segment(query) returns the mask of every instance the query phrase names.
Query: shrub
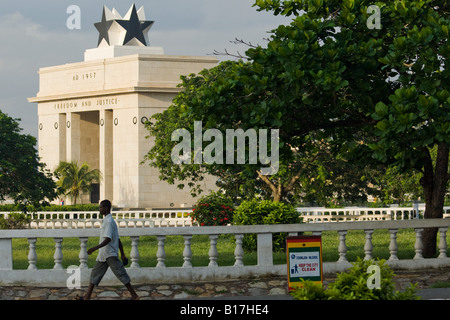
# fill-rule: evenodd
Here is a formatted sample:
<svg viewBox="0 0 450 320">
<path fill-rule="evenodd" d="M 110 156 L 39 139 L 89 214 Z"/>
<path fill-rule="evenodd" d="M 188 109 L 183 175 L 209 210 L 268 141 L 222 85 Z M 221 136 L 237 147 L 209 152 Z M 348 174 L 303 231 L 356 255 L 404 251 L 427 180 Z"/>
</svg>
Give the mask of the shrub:
<svg viewBox="0 0 450 320">
<path fill-rule="evenodd" d="M 236 210 L 233 220 L 233 225 L 247 225 L 282 224 L 292 224 L 301 222 L 301 220 L 298 213 L 292 205 L 287 204 L 280 202 L 276 202 L 269 200 L 256 200 L 244 201 Z M 251 251 L 256 250 L 257 244 L 256 235 L 252 234 L 245 234 L 243 241 L 243 246 L 244 250 Z M 284 250 L 286 233 L 279 233 L 277 234 L 273 234 L 273 248 L 275 251 Z"/>
<path fill-rule="evenodd" d="M 0 205 L 0 212 L 14 212 L 12 211 L 17 210 L 15 204 L 2 204 L 4 205 Z"/>
<path fill-rule="evenodd" d="M 193 211 L 190 215 L 193 221 L 193 222 L 197 222 L 200 226 L 220 226 L 230 224 L 233 218 L 234 210 L 232 200 L 227 197 L 223 194 L 219 192 L 212 192 L 211 194 L 200 198 L 194 206 Z"/>
<path fill-rule="evenodd" d="M 72 212 L 73 211 L 99 211 L 99 204 L 87 204 L 67 205 L 62 205 L 64 206 L 58 205 L 53 205 L 38 208 L 36 211 L 64 211 L 62 212 L 68 211 Z"/>
<path fill-rule="evenodd" d="M 321 284 L 319 284 L 309 281 L 304 281 L 301 287 L 294 289 L 291 293 L 294 299 L 299 300 L 416 300 L 420 298 L 416 294 L 416 285 L 411 284 L 404 292 L 394 291 L 395 286 L 392 279 L 394 274 L 384 260 L 377 261 L 377 263 L 372 260 L 363 261 L 360 257 L 348 271 L 338 274 L 335 282 L 330 284 L 326 290 Z M 380 289 L 369 289 L 367 282 L 370 275 L 367 272 L 368 267 L 376 263 L 380 268 Z"/>
<path fill-rule="evenodd" d="M 26 228 L 29 223 L 30 223 L 31 217 L 26 214 L 13 212 L 9 214 L 7 218 L 3 216 L 0 217 L 0 229 L 22 229 Z"/>
</svg>

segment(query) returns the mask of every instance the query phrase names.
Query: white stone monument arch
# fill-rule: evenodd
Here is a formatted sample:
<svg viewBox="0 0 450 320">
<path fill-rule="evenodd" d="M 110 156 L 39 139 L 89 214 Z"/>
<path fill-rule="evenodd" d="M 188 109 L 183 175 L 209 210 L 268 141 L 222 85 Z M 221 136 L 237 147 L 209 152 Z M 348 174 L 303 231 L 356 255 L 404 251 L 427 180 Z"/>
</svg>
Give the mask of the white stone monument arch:
<svg viewBox="0 0 450 320">
<path fill-rule="evenodd" d="M 168 107 L 179 90 L 180 76 L 198 72 L 204 69 L 216 66 L 218 62 L 217 58 L 192 56 L 175 56 L 165 55 L 162 47 L 149 47 L 147 33 L 153 22 L 146 20 L 143 8 L 136 10 L 134 4 L 124 18 L 115 10 L 103 9 L 102 22 L 94 24 L 100 34 L 97 48 L 86 50 L 84 61 L 39 69 L 39 93 L 28 101 L 38 104 L 39 129 L 38 133 L 39 153 L 42 162 L 46 163 L 50 170 L 54 170 L 60 161 L 78 161 L 80 164 L 85 161 L 93 168 L 101 169 L 103 178 L 100 184 L 99 195 L 100 199 L 110 199 L 115 206 L 130 208 L 152 208 L 189 206 L 195 202 L 187 190 L 179 190 L 175 186 L 159 181 L 158 171 L 147 164 L 141 164 L 152 143 L 144 137 L 149 134 L 143 123 L 154 114 L 161 112 Z M 215 185 L 211 180 L 205 187 L 213 189 Z"/>
</svg>

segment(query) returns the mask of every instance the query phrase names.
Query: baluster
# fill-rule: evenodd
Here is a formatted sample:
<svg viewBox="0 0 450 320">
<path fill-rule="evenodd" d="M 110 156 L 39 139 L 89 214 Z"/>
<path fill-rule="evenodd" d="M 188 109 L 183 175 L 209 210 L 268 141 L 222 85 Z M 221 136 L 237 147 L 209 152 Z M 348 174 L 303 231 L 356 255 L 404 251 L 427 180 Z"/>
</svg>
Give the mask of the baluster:
<svg viewBox="0 0 450 320">
<path fill-rule="evenodd" d="M 393 220 L 392 217 L 392 211 L 386 211 L 386 220 Z"/>
<path fill-rule="evenodd" d="M 37 256 L 36 252 L 35 245 L 37 241 L 37 238 L 28 238 L 29 247 L 28 260 L 29 263 L 28 270 L 37 270 L 36 261 L 37 263 Z"/>
<path fill-rule="evenodd" d="M 373 245 L 372 242 L 372 235 L 374 231 L 372 230 L 364 230 L 365 234 L 365 239 L 366 239 L 364 248 L 365 254 L 364 260 L 371 260 L 372 258 Z"/>
<path fill-rule="evenodd" d="M 138 246 L 139 244 L 139 236 L 132 236 L 130 237 L 131 241 L 131 244 L 132 248 L 130 253 L 130 257 L 132 262 L 130 266 L 132 268 L 140 268 L 140 266 L 138 262 L 140 257 Z"/>
<path fill-rule="evenodd" d="M 80 252 L 79 254 L 80 266 L 78 267 L 83 268 L 88 268 L 88 263 L 87 265 L 88 257 L 89 257 L 87 253 L 87 244 L 88 238 L 86 237 L 81 237 L 79 238 L 80 242 Z"/>
<path fill-rule="evenodd" d="M 209 235 L 210 240 L 210 244 L 209 257 L 210 261 L 208 266 L 211 267 L 217 267 L 218 265 L 217 260 L 218 256 L 217 243 L 218 235 Z"/>
<path fill-rule="evenodd" d="M 166 236 L 157 236 L 158 246 L 157 255 L 156 253 L 158 263 L 157 263 L 156 267 L 166 267 L 165 262 L 166 255 L 164 245 L 165 247 L 165 242 Z"/>
<path fill-rule="evenodd" d="M 235 262 L 234 266 L 244 266 L 243 260 L 244 250 L 243 252 L 242 242 L 244 235 L 242 234 L 237 234 L 235 235 L 236 243 L 236 247 L 234 252 L 235 258 Z"/>
<path fill-rule="evenodd" d="M 415 253 L 414 259 L 423 259 L 422 252 L 423 248 L 422 237 L 423 228 L 417 228 L 416 230 L 415 228 L 416 235 L 416 239 L 415 246 L 414 246 L 416 254 Z"/>
<path fill-rule="evenodd" d="M 390 242 L 389 246 L 390 254 L 389 260 L 398 260 L 397 253 L 398 249 L 397 240 L 397 235 L 398 229 L 389 229 L 390 235 Z"/>
<path fill-rule="evenodd" d="M 346 241 L 346 237 L 347 231 L 338 231 L 339 237 L 339 245 L 338 250 L 339 254 L 339 258 L 338 262 L 347 262 L 346 254 L 347 252 L 347 247 L 345 241 Z"/>
<path fill-rule="evenodd" d="M 273 264 L 273 248 L 272 233 L 258 233 L 257 236 L 257 265 L 260 266 L 272 266 Z"/>
<path fill-rule="evenodd" d="M 182 268 L 183 267 L 192 267 L 191 258 L 192 258 L 191 243 L 192 236 L 190 235 L 184 235 L 184 245 L 185 245 L 183 253 L 184 261 Z"/>
<path fill-rule="evenodd" d="M 63 269 L 62 262 L 63 258 L 62 247 L 61 243 L 62 245 L 63 238 L 54 238 L 55 243 L 55 247 L 54 260 L 55 264 L 54 265 L 54 269 Z"/>
<path fill-rule="evenodd" d="M 447 250 L 446 234 L 448 229 L 449 228 L 445 227 L 443 228 L 439 228 L 440 235 L 439 248 L 440 253 L 438 257 L 439 258 L 446 258 L 447 256 L 446 252 Z"/>
</svg>

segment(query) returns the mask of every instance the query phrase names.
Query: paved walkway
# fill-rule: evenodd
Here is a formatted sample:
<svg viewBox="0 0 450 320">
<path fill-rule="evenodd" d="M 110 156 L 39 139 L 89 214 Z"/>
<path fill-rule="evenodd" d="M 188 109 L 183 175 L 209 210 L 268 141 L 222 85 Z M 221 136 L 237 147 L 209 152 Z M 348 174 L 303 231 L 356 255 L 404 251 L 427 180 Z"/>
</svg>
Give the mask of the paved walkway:
<svg viewBox="0 0 450 320">
<path fill-rule="evenodd" d="M 152 284 L 135 285 L 135 289 L 142 300 L 196 299 L 237 299 L 242 300 L 246 299 L 291 300 L 287 288 L 287 282 L 285 277 L 259 280 L 235 281 L 213 283 L 209 282 L 205 283 L 166 284 L 168 285 Z M 405 288 L 411 283 L 418 283 L 419 295 L 426 299 L 450 299 L 450 289 L 431 289 L 432 285 L 438 282 L 450 284 L 450 269 L 422 272 L 415 272 L 395 271 L 396 290 L 401 290 Z M 72 300 L 78 295 L 83 295 L 86 288 L 71 290 L 67 288 L 8 287 L 7 287 L 0 287 L 0 300 Z M 120 286 L 116 287 L 99 285 L 94 291 L 92 300 L 119 300 L 131 298 L 125 287 Z M 335 280 L 335 276 L 324 276 L 324 285 Z"/>
</svg>

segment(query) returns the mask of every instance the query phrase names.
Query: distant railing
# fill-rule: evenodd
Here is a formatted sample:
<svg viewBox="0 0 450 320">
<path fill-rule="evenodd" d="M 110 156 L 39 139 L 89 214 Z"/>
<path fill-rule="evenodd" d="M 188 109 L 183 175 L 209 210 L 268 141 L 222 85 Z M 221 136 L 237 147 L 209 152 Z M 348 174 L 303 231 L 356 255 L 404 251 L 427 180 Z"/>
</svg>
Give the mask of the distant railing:
<svg viewBox="0 0 450 320">
<path fill-rule="evenodd" d="M 183 209 L 181 210 L 162 210 L 140 211 L 113 211 L 112 215 L 119 227 L 123 228 L 150 227 L 180 227 L 193 226 L 192 221 L 189 215 L 193 210 Z M 98 211 L 73 211 L 69 212 L 61 211 L 54 211 L 50 212 L 43 211 L 29 214 L 32 218 L 28 228 L 35 229 L 71 229 L 100 228 L 101 226 L 102 218 Z M 7 212 L 0 212 L 0 214 L 6 217 L 10 214 Z"/>
<path fill-rule="evenodd" d="M 326 208 L 311 207 L 305 208 L 296 208 L 303 220 L 304 223 L 337 222 L 364 221 L 400 220 L 404 220 L 419 219 L 423 218 L 425 207 L 424 203 L 413 207 L 395 207 L 379 208 L 357 207 L 333 208 L 334 209 Z M 443 217 L 446 218 L 450 217 L 450 206 L 446 206 L 444 209 Z"/>
<path fill-rule="evenodd" d="M 341 222 L 364 221 L 401 220 L 422 219 L 425 208 L 426 207 L 422 204 L 415 207 L 402 207 L 372 208 L 364 207 L 328 208 L 312 207 L 296 208 L 303 223 Z M 168 210 L 113 211 L 112 215 L 119 227 L 123 228 L 158 227 L 188 227 L 195 226 L 189 215 L 193 211 L 190 209 L 166 209 Z M 33 217 L 28 228 L 35 229 L 71 229 L 100 228 L 102 219 L 98 211 L 76 211 L 70 212 L 58 211 L 48 212 L 42 211 L 35 213 L 29 213 Z M 445 218 L 450 217 L 450 206 L 445 206 L 443 216 Z M 0 216 L 8 216 L 9 212 L 0 212 Z"/>
</svg>

